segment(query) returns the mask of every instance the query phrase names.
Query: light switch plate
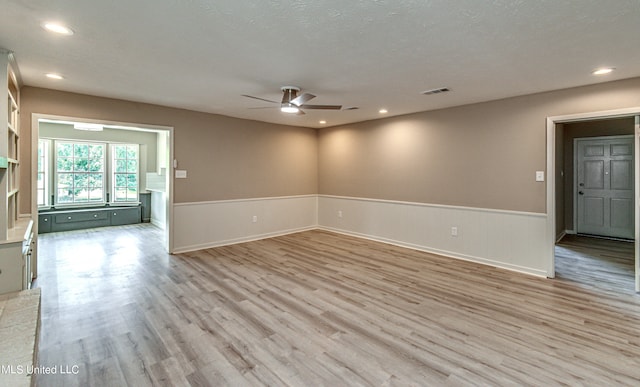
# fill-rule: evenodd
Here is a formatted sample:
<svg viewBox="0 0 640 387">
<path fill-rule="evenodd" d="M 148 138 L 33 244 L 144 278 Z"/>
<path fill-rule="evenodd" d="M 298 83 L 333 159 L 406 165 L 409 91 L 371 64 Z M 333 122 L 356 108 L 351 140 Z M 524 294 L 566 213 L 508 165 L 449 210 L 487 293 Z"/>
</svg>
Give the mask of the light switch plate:
<svg viewBox="0 0 640 387">
<path fill-rule="evenodd" d="M 536 171 L 536 181 L 539 182 L 543 182 L 545 178 L 544 177 L 544 171 Z"/>
<path fill-rule="evenodd" d="M 184 179 L 187 178 L 187 171 L 185 170 L 175 170 L 175 176 L 178 180 L 180 178 Z"/>
</svg>

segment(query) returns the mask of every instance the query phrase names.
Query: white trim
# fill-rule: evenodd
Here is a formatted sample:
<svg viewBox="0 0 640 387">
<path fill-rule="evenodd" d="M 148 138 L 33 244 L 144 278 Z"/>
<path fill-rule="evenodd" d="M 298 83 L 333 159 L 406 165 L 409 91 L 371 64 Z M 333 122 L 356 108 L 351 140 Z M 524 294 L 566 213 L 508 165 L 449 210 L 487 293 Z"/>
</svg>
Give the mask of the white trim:
<svg viewBox="0 0 640 387">
<path fill-rule="evenodd" d="M 297 196 L 227 200 L 176 205 L 173 224 L 175 228 L 174 236 L 175 240 L 174 252 L 183 252 L 267 238 L 316 228 L 318 223 L 317 195 L 302 195 Z"/>
<path fill-rule="evenodd" d="M 546 122 L 546 150 L 547 158 L 546 162 L 547 174 L 546 207 L 547 220 L 546 225 L 545 260 L 547 268 L 547 277 L 551 278 L 555 278 L 555 154 L 555 146 L 556 124 L 562 123 L 584 121 L 607 118 L 619 118 L 637 116 L 640 112 L 640 107 L 635 107 L 621 109 L 556 116 L 547 117 Z M 638 208 L 638 195 L 636 192 L 636 208 Z M 638 146 L 636 145 L 636 154 L 638 154 Z M 638 214 L 636 214 L 636 219 L 638 218 Z M 636 255 L 638 254 L 636 246 Z"/>
<path fill-rule="evenodd" d="M 590 121 L 600 119 L 604 119 L 632 117 L 640 114 L 640 107 L 633 107 L 631 108 L 626 108 L 602 111 L 590 112 L 548 117 L 547 120 L 552 120 L 554 124 L 559 123 L 567 123 L 585 121 Z"/>
<path fill-rule="evenodd" d="M 271 200 L 293 199 L 297 198 L 318 197 L 331 198 L 349 200 L 408 205 L 422 207 L 429 207 L 451 209 L 458 209 L 462 210 L 503 214 L 537 217 L 546 217 L 546 214 L 520 211 L 496 209 L 475 207 L 471 207 L 414 202 L 369 198 L 319 194 L 321 195 L 309 194 L 301 195 L 278 196 L 270 197 L 243 198 L 237 199 L 228 199 L 209 201 L 175 203 L 174 207 L 187 206 L 195 206 L 228 203 L 247 202 Z"/>
<path fill-rule="evenodd" d="M 634 273 L 635 281 L 635 291 L 640 293 L 640 198 L 639 200 L 640 192 L 640 154 L 637 153 L 640 149 L 640 114 L 635 116 L 634 139 L 635 175 L 634 173 L 635 181 L 635 239 L 634 251 L 635 269 Z"/>
<path fill-rule="evenodd" d="M 32 213 L 37 213 L 38 209 L 37 204 L 37 173 L 32 173 L 35 165 L 37 169 L 37 162 L 39 131 L 39 121 L 44 120 L 67 121 L 76 121 L 122 127 L 128 130 L 134 130 L 160 132 L 169 132 L 169 156 L 172 161 L 174 157 L 174 128 L 170 126 L 124 122 L 108 120 L 100 120 L 76 117 L 37 113 L 32 113 L 31 118 L 31 133 L 32 137 L 31 152 L 32 174 L 31 189 L 31 209 Z M 173 175 L 173 163 L 169 162 L 167 170 L 167 199 L 166 204 L 167 210 L 166 214 L 165 237 L 165 248 L 169 253 L 173 253 L 173 242 L 174 240 L 172 223 L 173 219 L 174 195 L 174 188 L 173 179 L 168 177 Z M 37 222 L 34 222 L 34 232 L 37 236 Z"/>
<path fill-rule="evenodd" d="M 567 234 L 566 230 L 562 232 L 561 232 L 559 236 L 556 239 L 556 243 L 560 242 Z"/>
<path fill-rule="evenodd" d="M 174 130 L 172 126 L 169 130 L 169 136 L 167 145 L 169 148 L 169 159 L 167 160 L 166 181 L 166 190 L 165 194 L 169 196 L 165 200 L 166 204 L 165 223 L 165 228 L 166 242 L 165 240 L 166 247 L 169 253 L 174 253 L 175 238 L 174 235 L 175 233 L 174 224 L 174 200 L 175 196 L 174 187 L 174 163 L 175 157 Z"/>
<path fill-rule="evenodd" d="M 163 222 L 161 222 L 156 219 L 150 219 L 150 221 L 149 222 L 155 226 L 161 229 L 164 229 L 165 225 L 165 223 Z"/>
<path fill-rule="evenodd" d="M 388 201 L 320 196 L 318 200 L 319 205 L 318 220 L 319 227 L 348 234 L 453 257 L 536 275 L 546 275 L 544 261 L 540 258 L 544 256 L 546 215 L 485 210 L 447 206 L 419 205 Z"/>
<path fill-rule="evenodd" d="M 291 229 L 243 237 L 229 239 L 211 242 L 180 247 L 174 250 L 174 254 L 178 254 L 193 251 L 230 245 L 266 239 L 301 232 L 319 229 L 316 225 Z"/>
<path fill-rule="evenodd" d="M 175 204 L 176 218 L 173 223 L 176 227 L 176 253 L 246 242 L 318 228 L 437 254 L 538 276 L 546 276 L 539 259 L 546 214 L 399 201 L 324 195 L 298 195 L 275 197 L 237 199 Z M 449 235 L 451 226 L 458 226 L 461 234 L 454 239 Z M 335 217 L 336 209 L 344 210 L 344 217 L 339 219 Z M 258 216 L 259 222 L 252 222 L 252 216 Z"/>
<path fill-rule="evenodd" d="M 543 270 L 538 270 L 534 269 L 492 260 L 470 255 L 461 254 L 450 251 L 427 247 L 420 245 L 404 242 L 386 238 L 373 236 L 356 232 L 324 226 L 318 226 L 318 229 L 356 237 L 360 238 L 389 244 L 401 247 L 408 248 L 420 251 L 447 257 L 491 266 L 512 271 L 542 277 L 546 277 L 546 272 Z"/>
<path fill-rule="evenodd" d="M 540 217 L 544 218 L 547 214 L 541 213 L 525 212 L 521 211 L 507 210 L 486 208 L 446 205 L 429 203 L 413 202 L 381 199 L 356 197 L 329 195 L 324 195 L 322 194 L 317 196 L 320 197 L 348 200 L 374 202 L 381 203 L 409 205 L 409 206 L 428 207 L 459 210 L 502 214 L 517 215 L 521 216 Z"/>
<path fill-rule="evenodd" d="M 79 122 L 97 124 L 101 124 L 107 126 L 116 126 L 112 129 L 138 130 L 143 131 L 169 131 L 173 129 L 173 127 L 160 125 L 135 123 L 118 121 L 94 119 L 76 117 L 47 114 L 33 113 L 34 116 L 37 116 L 36 122 L 43 119 L 45 122 L 56 121 Z"/>
</svg>

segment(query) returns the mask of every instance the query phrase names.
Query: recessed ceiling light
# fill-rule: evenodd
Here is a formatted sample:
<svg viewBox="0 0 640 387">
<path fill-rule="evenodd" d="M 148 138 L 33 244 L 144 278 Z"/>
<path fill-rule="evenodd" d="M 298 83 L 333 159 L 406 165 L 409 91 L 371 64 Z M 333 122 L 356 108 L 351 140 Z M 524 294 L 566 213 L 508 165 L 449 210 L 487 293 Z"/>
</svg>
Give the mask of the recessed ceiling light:
<svg viewBox="0 0 640 387">
<path fill-rule="evenodd" d="M 54 73 L 47 73 L 46 76 L 47 77 L 51 79 L 60 80 L 64 79 L 65 78 L 61 75 Z"/>
<path fill-rule="evenodd" d="M 69 36 L 74 34 L 74 31 L 68 27 L 65 26 L 61 24 L 52 22 L 47 22 L 43 24 L 43 28 L 44 28 L 48 31 L 63 35 L 65 35 Z"/>
<path fill-rule="evenodd" d="M 320 119 L 319 124 L 322 124 L 323 125 L 327 123 L 327 121 L 325 120 L 321 120 Z"/>
<path fill-rule="evenodd" d="M 380 109 L 379 112 L 380 114 L 384 114 L 388 113 L 388 110 L 384 108 Z"/>
<path fill-rule="evenodd" d="M 611 73 L 614 69 L 615 68 L 599 68 L 601 69 L 597 69 L 592 72 L 593 75 L 603 75 Z"/>
</svg>

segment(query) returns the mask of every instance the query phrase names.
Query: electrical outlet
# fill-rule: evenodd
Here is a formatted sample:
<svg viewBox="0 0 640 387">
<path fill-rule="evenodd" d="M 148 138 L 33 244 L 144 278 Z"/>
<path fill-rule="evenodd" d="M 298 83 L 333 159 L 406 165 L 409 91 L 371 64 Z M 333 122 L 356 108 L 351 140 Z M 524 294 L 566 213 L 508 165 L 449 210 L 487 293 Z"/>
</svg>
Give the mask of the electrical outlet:
<svg viewBox="0 0 640 387">
<path fill-rule="evenodd" d="M 343 214 L 341 210 L 340 209 L 337 213 L 338 218 L 342 218 L 343 216 Z"/>
<path fill-rule="evenodd" d="M 458 228 L 456 227 L 451 227 L 451 236 L 456 237 L 458 236 Z"/>
<path fill-rule="evenodd" d="M 257 223 L 258 219 L 258 217 L 254 215 L 252 219 L 253 224 L 254 223 Z"/>
</svg>

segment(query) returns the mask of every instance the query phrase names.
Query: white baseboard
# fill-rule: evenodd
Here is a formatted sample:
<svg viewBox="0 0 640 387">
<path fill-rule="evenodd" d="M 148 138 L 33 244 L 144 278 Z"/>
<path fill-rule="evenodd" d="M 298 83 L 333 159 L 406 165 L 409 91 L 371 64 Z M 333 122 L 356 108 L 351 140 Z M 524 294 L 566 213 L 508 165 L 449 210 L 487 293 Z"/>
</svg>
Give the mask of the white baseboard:
<svg viewBox="0 0 640 387">
<path fill-rule="evenodd" d="M 456 258 L 471 261 L 538 276 L 546 277 L 548 273 L 545 260 L 546 214 L 542 214 L 415 203 L 320 195 L 318 199 L 318 222 L 319 228 Z M 452 235 L 452 227 L 457 228 L 457 236 Z"/>
<path fill-rule="evenodd" d="M 165 229 L 165 222 L 162 221 L 157 219 L 151 218 L 150 221 L 150 223 L 159 228 L 163 230 Z"/>
<path fill-rule="evenodd" d="M 248 242 L 265 239 L 311 230 L 317 229 L 316 225 L 297 229 L 284 230 L 276 232 L 254 235 L 232 239 L 215 241 L 198 245 L 184 246 L 174 251 L 176 254 L 205 249 L 230 245 Z"/>
<path fill-rule="evenodd" d="M 173 251 L 177 253 L 255 240 L 307 230 L 317 227 L 317 195 L 303 195 L 297 196 L 247 199 L 175 204 L 172 226 L 174 235 Z"/>
<path fill-rule="evenodd" d="M 174 252 L 179 253 L 268 238 L 315 229 L 322 229 L 459 259 L 470 261 L 537 276 L 546 277 L 546 214 L 531 213 L 389 201 L 360 198 L 350 198 L 322 195 L 304 195 L 300 196 L 176 204 L 174 208 Z M 457 227 L 457 236 L 452 235 L 452 227 Z"/>
<path fill-rule="evenodd" d="M 360 238 L 389 244 L 400 247 L 412 249 L 441 256 L 473 262 L 522 273 L 542 277 L 546 277 L 546 272 L 538 270 L 533 270 L 530 268 L 507 264 L 498 261 L 472 256 L 458 254 L 454 252 L 441 250 L 399 241 L 382 238 L 378 238 L 365 235 L 327 227 L 319 226 L 318 229 L 356 237 Z"/>
</svg>

